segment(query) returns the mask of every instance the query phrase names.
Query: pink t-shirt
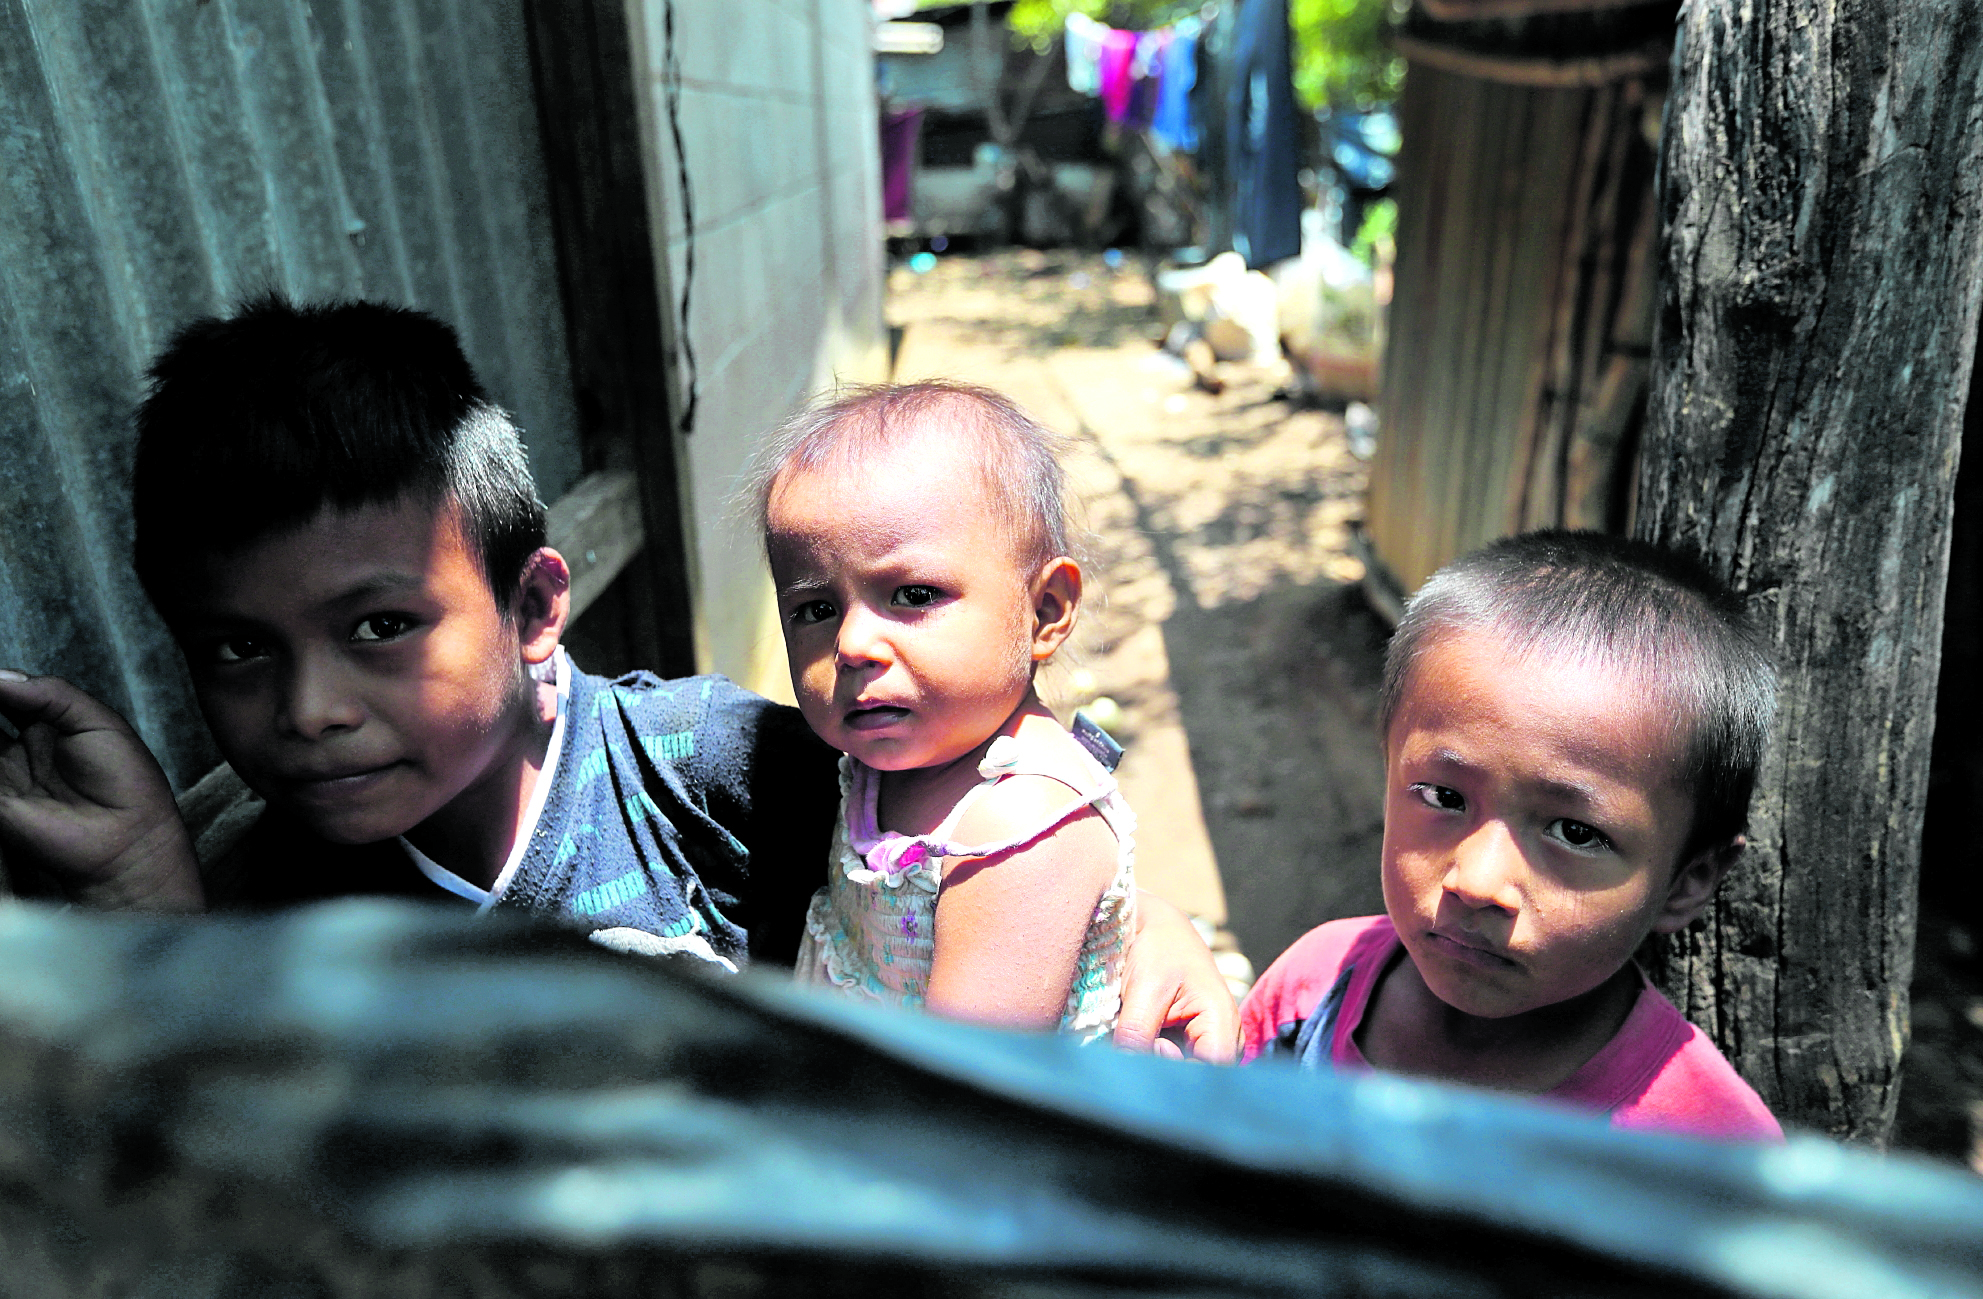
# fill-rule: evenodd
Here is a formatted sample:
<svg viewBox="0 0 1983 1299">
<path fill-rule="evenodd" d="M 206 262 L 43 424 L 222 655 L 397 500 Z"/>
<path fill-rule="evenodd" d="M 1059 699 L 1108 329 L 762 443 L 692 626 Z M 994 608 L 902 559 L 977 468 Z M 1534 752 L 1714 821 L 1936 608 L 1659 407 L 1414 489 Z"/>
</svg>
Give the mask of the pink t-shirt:
<svg viewBox="0 0 1983 1299">
<path fill-rule="evenodd" d="M 1648 980 L 1620 1031 L 1566 1081 L 1546 1094 L 1549 1099 L 1608 1113 L 1615 1127 L 1654 1128 L 1701 1137 L 1736 1140 L 1782 1140 L 1782 1129 L 1752 1088 L 1737 1075 L 1709 1039 L 1689 1022 Z M 1370 1069 L 1354 1038 L 1378 980 L 1402 946 L 1388 916 L 1335 920 L 1307 932 L 1266 970 L 1242 1004 L 1243 1061 L 1252 1061 L 1277 1039 L 1290 1040 L 1346 970 L 1350 970 L 1329 1043 L 1328 1059 L 1338 1067 Z"/>
</svg>

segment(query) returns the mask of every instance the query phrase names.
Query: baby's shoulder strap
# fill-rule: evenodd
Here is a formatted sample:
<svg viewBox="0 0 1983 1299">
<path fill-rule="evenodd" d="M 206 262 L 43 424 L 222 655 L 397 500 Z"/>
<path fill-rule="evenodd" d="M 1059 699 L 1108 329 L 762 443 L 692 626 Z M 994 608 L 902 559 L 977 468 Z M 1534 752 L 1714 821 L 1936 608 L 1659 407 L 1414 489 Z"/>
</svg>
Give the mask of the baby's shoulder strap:
<svg viewBox="0 0 1983 1299">
<path fill-rule="evenodd" d="M 931 838 L 939 841 L 942 854 L 951 857 L 983 857 L 1005 852 L 1040 838 L 1071 817 L 1109 797 L 1117 787 L 1112 775 L 1097 771 L 1099 779 L 1086 788 L 1072 780 L 1064 767 L 1056 771 L 1026 754 L 1015 738 L 1002 736 L 993 741 L 978 769 L 982 780 L 962 797 Z M 969 810 L 991 790 L 1008 779 L 1025 776 L 1044 778 L 1070 789 L 1072 798 L 1023 824 L 1020 831 L 1002 837 L 992 843 L 964 845 L 954 842 L 956 830 Z"/>
</svg>

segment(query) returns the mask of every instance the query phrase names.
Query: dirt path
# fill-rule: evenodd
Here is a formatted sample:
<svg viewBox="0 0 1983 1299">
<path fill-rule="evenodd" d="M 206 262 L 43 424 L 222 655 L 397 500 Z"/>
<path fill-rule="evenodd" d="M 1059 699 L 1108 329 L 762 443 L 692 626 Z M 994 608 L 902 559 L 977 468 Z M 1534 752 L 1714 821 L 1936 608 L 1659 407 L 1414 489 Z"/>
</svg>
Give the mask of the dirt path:
<svg viewBox="0 0 1983 1299">
<path fill-rule="evenodd" d="M 1119 776 L 1139 817 L 1138 870 L 1144 884 L 1232 934 L 1254 963 L 1262 966 L 1305 929 L 1328 918 L 1377 910 L 1382 782 L 1372 714 L 1384 630 L 1355 590 L 1362 568 L 1350 552 L 1348 524 L 1360 512 L 1365 468 L 1349 451 L 1339 416 L 1291 408 L 1274 396 L 1281 374 L 1240 370 L 1220 397 L 1194 389 L 1189 372 L 1155 348 L 1156 312 L 1147 277 L 1132 267 L 1112 273 L 1096 255 L 1021 253 L 945 260 L 925 276 L 898 269 L 891 281 L 890 322 L 906 327 L 895 378 L 954 377 L 1004 390 L 1080 446 L 1071 469 L 1090 531 L 1101 599 L 1087 607 L 1073 650 L 1043 683 L 1050 702 L 1064 710 L 1103 695 L 1121 707 L 1114 729 L 1128 750 Z"/>
</svg>

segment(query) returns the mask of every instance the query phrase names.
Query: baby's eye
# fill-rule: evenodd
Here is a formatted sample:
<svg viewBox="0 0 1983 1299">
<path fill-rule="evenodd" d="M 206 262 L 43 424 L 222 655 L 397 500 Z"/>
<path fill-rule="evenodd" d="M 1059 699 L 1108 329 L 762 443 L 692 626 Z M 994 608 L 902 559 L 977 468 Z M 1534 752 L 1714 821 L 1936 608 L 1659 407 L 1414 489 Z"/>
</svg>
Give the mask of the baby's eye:
<svg viewBox="0 0 1983 1299">
<path fill-rule="evenodd" d="M 938 589 L 928 585 L 912 584 L 896 588 L 893 599 L 897 605 L 913 608 L 922 608 L 931 606 L 939 600 L 941 595 Z"/>
<path fill-rule="evenodd" d="M 828 621 L 837 615 L 837 610 L 831 601 L 821 599 L 805 601 L 795 606 L 790 615 L 793 622 L 800 625 L 811 625 Z"/>
<path fill-rule="evenodd" d="M 1614 845 L 1602 831 L 1586 823 L 1568 818 L 1556 818 L 1545 827 L 1544 833 L 1568 846 L 1581 852 L 1615 851 Z"/>
<path fill-rule="evenodd" d="M 270 651 L 266 645 L 245 637 L 234 637 L 219 642 L 213 646 L 212 657 L 215 662 L 223 664 L 236 664 L 267 657 Z"/>
<path fill-rule="evenodd" d="M 1445 811 L 1464 811 L 1466 806 L 1465 796 L 1451 788 L 1425 782 L 1417 782 L 1409 787 L 1410 791 L 1428 806 Z"/>
<path fill-rule="evenodd" d="M 407 634 L 415 626 L 415 620 L 407 615 L 393 614 L 381 614 L 370 616 L 360 621 L 353 630 L 350 638 L 354 641 L 373 643 L 395 640 Z"/>
</svg>

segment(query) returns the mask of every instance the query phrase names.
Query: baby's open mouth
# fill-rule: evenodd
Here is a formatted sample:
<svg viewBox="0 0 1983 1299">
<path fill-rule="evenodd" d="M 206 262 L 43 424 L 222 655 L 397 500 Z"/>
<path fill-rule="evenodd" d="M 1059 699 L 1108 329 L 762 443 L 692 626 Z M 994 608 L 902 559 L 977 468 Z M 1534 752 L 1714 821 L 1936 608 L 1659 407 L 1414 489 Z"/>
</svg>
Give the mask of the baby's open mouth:
<svg viewBox="0 0 1983 1299">
<path fill-rule="evenodd" d="M 851 709 L 846 715 L 846 724 L 852 729 L 859 731 L 882 729 L 905 719 L 911 714 L 907 708 L 889 705 L 876 705 Z"/>
</svg>

